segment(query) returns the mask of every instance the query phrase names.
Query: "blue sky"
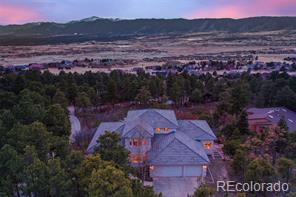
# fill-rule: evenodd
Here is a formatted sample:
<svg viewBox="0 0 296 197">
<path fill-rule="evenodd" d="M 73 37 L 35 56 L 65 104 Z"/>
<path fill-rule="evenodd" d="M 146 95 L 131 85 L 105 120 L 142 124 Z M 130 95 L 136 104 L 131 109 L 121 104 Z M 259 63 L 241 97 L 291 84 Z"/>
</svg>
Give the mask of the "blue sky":
<svg viewBox="0 0 296 197">
<path fill-rule="evenodd" d="M 290 16 L 296 14 L 296 0 L 0 0 L 0 24 L 21 23 L 41 21 L 50 21 L 63 22 L 85 18 L 93 16 L 116 18 L 222 18 L 226 17 L 237 18 L 266 15 L 279 16 L 285 15 Z"/>
</svg>

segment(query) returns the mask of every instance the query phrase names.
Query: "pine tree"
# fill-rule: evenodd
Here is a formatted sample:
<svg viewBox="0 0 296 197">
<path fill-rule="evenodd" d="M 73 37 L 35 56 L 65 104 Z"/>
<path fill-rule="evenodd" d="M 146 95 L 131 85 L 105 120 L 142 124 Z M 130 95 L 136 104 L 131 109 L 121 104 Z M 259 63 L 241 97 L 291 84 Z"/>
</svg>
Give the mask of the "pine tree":
<svg viewBox="0 0 296 197">
<path fill-rule="evenodd" d="M 139 90 L 139 91 L 135 99 L 137 101 L 141 103 L 139 104 L 147 105 L 150 99 L 152 98 L 151 95 L 150 91 L 144 86 Z"/>
<path fill-rule="evenodd" d="M 247 118 L 248 116 L 245 110 L 244 110 L 240 113 L 239 118 L 239 119 L 237 123 L 237 127 L 239 130 L 241 135 L 245 135 L 249 134 L 249 129 L 248 118 Z"/>
<path fill-rule="evenodd" d="M 126 167 L 128 163 L 128 152 L 124 147 L 120 145 L 120 136 L 117 134 L 113 132 L 108 132 L 108 131 L 104 133 L 106 134 L 100 136 L 97 142 L 98 142 L 99 145 L 98 146 L 95 150 L 95 152 L 99 153 L 102 159 L 106 161 L 112 161 L 120 166 Z"/>
<path fill-rule="evenodd" d="M 125 176 L 124 172 L 110 165 L 109 164 L 106 168 L 95 170 L 93 171 L 91 175 L 90 184 L 88 188 L 88 196 L 95 197 L 127 197 L 133 197 L 132 189 L 130 180 L 126 177 Z"/>
<path fill-rule="evenodd" d="M 286 117 L 282 116 L 279 121 L 278 123 L 278 127 L 282 130 L 288 131 L 288 126 L 286 120 L 285 122 L 285 118 Z"/>
</svg>

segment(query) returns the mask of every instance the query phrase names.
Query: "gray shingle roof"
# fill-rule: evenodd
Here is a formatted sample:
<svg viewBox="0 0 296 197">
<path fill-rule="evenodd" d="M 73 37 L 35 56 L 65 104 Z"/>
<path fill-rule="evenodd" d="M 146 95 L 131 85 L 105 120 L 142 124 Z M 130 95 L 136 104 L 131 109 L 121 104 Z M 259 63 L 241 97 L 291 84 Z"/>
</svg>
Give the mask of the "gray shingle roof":
<svg viewBox="0 0 296 197">
<path fill-rule="evenodd" d="M 93 152 L 95 147 L 97 144 L 97 139 L 107 131 L 115 132 L 121 135 L 123 130 L 124 123 L 122 122 L 102 122 L 97 129 L 87 149 L 88 154 Z"/>
<path fill-rule="evenodd" d="M 149 155 L 148 155 L 151 159 L 155 157 L 172 142 L 175 138 L 175 133 L 173 132 L 166 135 L 160 134 L 156 134 L 154 135 L 151 147 L 151 150 L 149 151 Z"/>
<path fill-rule="evenodd" d="M 175 132 L 165 135 L 155 135 L 154 139 L 152 143 L 152 147 L 148 154 L 149 163 L 155 165 L 178 165 L 193 164 L 195 165 L 200 164 L 200 165 L 209 163 L 209 160 L 200 142 L 198 142 L 190 138 L 181 132 Z"/>
<path fill-rule="evenodd" d="M 216 140 L 216 137 L 212 130 L 209 126 L 207 122 L 203 120 L 178 120 L 179 125 L 178 130 L 178 131 L 183 132 L 187 135 L 193 139 L 198 140 Z"/>
<path fill-rule="evenodd" d="M 143 136 L 149 137 L 153 137 L 154 133 L 154 130 L 148 123 L 141 119 L 137 118 L 134 119 L 130 121 L 127 121 L 125 125 L 123 130 L 122 137 L 131 137 L 135 135 L 135 132 L 141 132 Z"/>
<path fill-rule="evenodd" d="M 282 116 L 285 120 L 289 129 L 287 130 L 290 132 L 296 131 L 296 113 L 284 107 L 275 107 L 273 108 L 249 108 L 247 111 L 248 115 L 248 119 L 250 120 L 263 118 L 269 121 L 274 124 L 278 124 L 278 123 Z"/>
<path fill-rule="evenodd" d="M 141 110 L 133 110 L 129 111 L 126 120 L 129 121 L 136 119 L 134 118 L 139 118 L 145 121 L 154 128 L 158 128 L 156 127 L 163 128 L 177 128 L 178 124 L 175 114 L 173 110 L 172 110 L 152 109 L 145 109 Z"/>
<path fill-rule="evenodd" d="M 177 139 L 189 148 L 194 152 L 199 155 L 202 159 L 206 161 L 207 164 L 209 161 L 209 159 L 206 153 L 205 152 L 203 147 L 201 143 L 196 141 L 188 136 L 182 132 L 176 132 L 176 135 L 175 135 Z"/>
</svg>

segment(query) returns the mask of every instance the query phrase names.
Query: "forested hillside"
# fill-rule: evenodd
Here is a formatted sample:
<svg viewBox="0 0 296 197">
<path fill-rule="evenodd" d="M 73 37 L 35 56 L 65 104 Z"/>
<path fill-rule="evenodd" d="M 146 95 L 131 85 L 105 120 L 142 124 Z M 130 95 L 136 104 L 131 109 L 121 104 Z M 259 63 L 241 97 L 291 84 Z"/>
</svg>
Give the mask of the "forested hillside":
<svg viewBox="0 0 296 197">
<path fill-rule="evenodd" d="M 32 23 L 21 25 L 16 25 L 0 26 L 0 44 L 3 45 L 26 44 L 40 44 L 61 43 L 78 42 L 90 40 L 101 40 L 126 39 L 136 36 L 169 35 L 202 32 L 221 31 L 232 32 L 256 32 L 265 31 L 288 30 L 296 30 L 296 17 L 259 17 L 239 19 L 195 19 L 191 20 L 183 19 L 138 19 L 130 20 L 108 19 L 94 17 L 87 19 L 62 24 L 60 23 L 48 22 Z"/>
</svg>

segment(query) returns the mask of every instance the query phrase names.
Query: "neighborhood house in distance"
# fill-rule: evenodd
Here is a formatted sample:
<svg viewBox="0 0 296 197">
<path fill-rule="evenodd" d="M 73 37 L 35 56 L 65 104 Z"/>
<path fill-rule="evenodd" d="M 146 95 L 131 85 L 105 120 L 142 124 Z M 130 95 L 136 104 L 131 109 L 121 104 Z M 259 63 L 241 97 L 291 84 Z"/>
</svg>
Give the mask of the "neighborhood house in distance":
<svg viewBox="0 0 296 197">
<path fill-rule="evenodd" d="M 265 129 L 271 130 L 274 129 L 279 126 L 278 125 L 279 121 L 282 119 L 286 122 L 288 129 L 289 133 L 290 132 L 296 131 L 296 113 L 284 107 L 273 107 L 269 108 L 250 108 L 247 110 L 248 116 L 248 118 L 249 130 L 259 132 L 264 130 Z"/>
<path fill-rule="evenodd" d="M 203 179 L 206 175 L 207 168 L 210 161 L 208 155 L 212 154 L 214 150 L 214 141 L 216 137 L 206 121 L 202 120 L 177 120 L 174 110 L 146 109 L 141 110 L 133 110 L 129 111 L 124 121 L 120 122 L 103 122 L 97 129 L 87 149 L 88 153 L 93 153 L 97 143 L 97 139 L 107 131 L 116 132 L 121 136 L 121 141 L 123 146 L 130 151 L 130 162 L 132 166 L 148 167 L 150 176 L 153 181 L 165 181 L 170 178 L 177 179 L 183 179 L 187 177 L 196 179 L 196 185 L 191 188 L 185 190 L 193 192 L 198 185 L 198 178 Z M 157 192 L 161 192 L 162 188 L 153 188 Z M 171 195 L 163 193 L 164 196 L 169 196 Z"/>
</svg>

